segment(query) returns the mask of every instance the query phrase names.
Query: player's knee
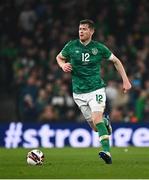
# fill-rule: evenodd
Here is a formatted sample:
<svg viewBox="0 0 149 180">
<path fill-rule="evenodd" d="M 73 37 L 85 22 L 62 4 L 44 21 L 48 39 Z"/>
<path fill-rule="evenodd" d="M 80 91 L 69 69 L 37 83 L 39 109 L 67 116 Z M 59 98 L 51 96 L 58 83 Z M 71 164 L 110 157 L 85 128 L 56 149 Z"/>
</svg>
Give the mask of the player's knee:
<svg viewBox="0 0 149 180">
<path fill-rule="evenodd" d="M 98 124 L 98 123 L 102 122 L 102 117 L 100 116 L 94 116 L 92 119 L 94 123 L 94 124 Z"/>
<path fill-rule="evenodd" d="M 96 127 L 93 122 L 94 121 L 87 121 L 90 126 L 91 127 L 93 131 L 98 132 L 97 128 Z"/>
</svg>

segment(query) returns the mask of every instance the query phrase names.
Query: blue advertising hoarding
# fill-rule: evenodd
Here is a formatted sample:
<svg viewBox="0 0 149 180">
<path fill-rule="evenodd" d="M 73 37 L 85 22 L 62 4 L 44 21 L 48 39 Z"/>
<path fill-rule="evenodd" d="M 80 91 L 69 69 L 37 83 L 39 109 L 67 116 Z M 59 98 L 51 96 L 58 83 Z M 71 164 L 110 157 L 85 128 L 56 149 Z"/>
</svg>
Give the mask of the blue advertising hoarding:
<svg viewBox="0 0 149 180">
<path fill-rule="evenodd" d="M 8 123 L 0 124 L 0 146 L 8 148 L 18 148 L 16 147 L 33 148 L 41 147 L 50 148 L 55 148 L 53 147 L 61 148 L 66 146 L 75 147 L 96 147 L 100 146 L 98 135 L 98 133 L 92 131 L 86 122 L 81 124 L 75 123 L 56 123 L 42 124 L 38 124 L 15 122 Z M 123 147 L 131 146 L 145 147 L 149 147 L 149 123 L 143 124 L 138 123 L 136 124 L 124 123 L 118 124 L 120 123 L 112 123 L 113 132 L 110 138 L 110 142 L 112 146 Z"/>
</svg>

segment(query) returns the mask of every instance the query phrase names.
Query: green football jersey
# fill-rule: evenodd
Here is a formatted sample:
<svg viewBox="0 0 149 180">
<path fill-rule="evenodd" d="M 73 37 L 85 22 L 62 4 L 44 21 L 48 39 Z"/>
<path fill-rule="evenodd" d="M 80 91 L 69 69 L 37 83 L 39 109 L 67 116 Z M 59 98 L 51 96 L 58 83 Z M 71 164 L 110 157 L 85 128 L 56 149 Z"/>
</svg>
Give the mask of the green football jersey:
<svg viewBox="0 0 149 180">
<path fill-rule="evenodd" d="M 109 59 L 112 53 L 111 52 L 107 47 L 100 43 L 92 40 L 89 44 L 85 45 L 84 45 L 78 40 L 75 40 L 68 42 L 62 50 L 61 52 L 62 56 L 66 58 L 66 61 L 71 63 L 72 67 L 72 82 L 73 92 L 78 93 L 76 94 L 86 93 L 105 87 L 105 84 L 100 74 L 101 65 L 101 61 L 104 59 Z"/>
</svg>

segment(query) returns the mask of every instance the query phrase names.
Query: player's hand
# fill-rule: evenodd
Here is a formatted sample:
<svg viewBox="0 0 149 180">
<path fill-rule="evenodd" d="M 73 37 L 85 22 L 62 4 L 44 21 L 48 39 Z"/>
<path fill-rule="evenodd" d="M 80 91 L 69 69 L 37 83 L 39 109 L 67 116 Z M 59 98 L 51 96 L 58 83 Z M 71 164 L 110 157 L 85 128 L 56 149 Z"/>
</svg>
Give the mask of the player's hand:
<svg viewBox="0 0 149 180">
<path fill-rule="evenodd" d="M 64 63 L 62 67 L 61 67 L 64 72 L 71 72 L 72 71 L 72 67 L 70 63 Z"/>
<path fill-rule="evenodd" d="M 130 82 L 129 81 L 125 81 L 124 83 L 123 81 L 123 87 L 124 93 L 128 93 L 126 92 L 131 89 L 132 86 Z"/>
</svg>

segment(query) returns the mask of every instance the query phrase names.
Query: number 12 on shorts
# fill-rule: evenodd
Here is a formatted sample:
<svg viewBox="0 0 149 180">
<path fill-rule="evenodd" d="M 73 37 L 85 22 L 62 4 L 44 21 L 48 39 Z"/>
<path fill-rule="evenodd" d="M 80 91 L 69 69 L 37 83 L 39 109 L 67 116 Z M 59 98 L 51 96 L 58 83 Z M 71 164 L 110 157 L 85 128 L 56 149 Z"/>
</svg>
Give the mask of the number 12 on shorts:
<svg viewBox="0 0 149 180">
<path fill-rule="evenodd" d="M 103 95 L 96 94 L 96 100 L 99 104 L 100 103 L 104 101 L 101 99 L 103 99 Z"/>
</svg>

